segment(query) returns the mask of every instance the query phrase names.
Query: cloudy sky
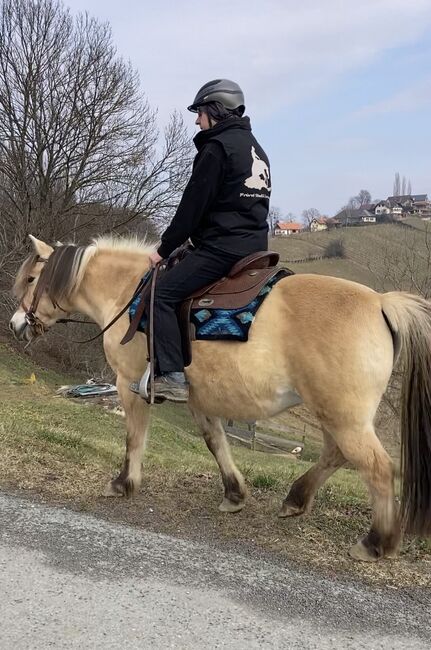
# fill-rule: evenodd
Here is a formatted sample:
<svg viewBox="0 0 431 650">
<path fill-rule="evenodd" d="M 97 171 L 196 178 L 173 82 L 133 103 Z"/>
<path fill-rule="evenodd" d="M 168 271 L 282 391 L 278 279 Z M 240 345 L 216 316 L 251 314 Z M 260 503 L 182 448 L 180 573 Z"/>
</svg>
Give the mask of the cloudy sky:
<svg viewBox="0 0 431 650">
<path fill-rule="evenodd" d="M 158 108 L 162 126 L 172 109 L 182 110 L 194 134 L 193 115 L 184 110 L 202 84 L 213 78 L 226 77 L 236 80 L 243 88 L 254 132 L 270 158 L 272 170 L 272 205 L 298 216 L 304 208 L 314 207 L 331 216 L 360 189 L 368 189 L 375 199 L 391 195 L 395 171 L 410 178 L 413 193 L 431 193 L 431 0 L 292 0 L 89 0 L 64 0 L 73 12 L 84 11 L 110 24 L 119 54 L 130 61 L 139 72 L 142 88 L 153 106 Z"/>
</svg>

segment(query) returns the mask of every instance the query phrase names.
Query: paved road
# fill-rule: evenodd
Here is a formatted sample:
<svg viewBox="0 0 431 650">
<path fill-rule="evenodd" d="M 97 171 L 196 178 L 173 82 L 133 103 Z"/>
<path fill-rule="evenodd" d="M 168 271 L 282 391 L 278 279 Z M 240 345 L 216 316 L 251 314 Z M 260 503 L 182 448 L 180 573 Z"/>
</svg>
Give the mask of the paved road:
<svg viewBox="0 0 431 650">
<path fill-rule="evenodd" d="M 33 503 L 27 500 L 0 494 L 0 649 L 5 650 L 35 650 L 51 648 L 108 649 L 210 649 L 214 648 L 257 649 L 277 648 L 300 649 L 423 649 L 431 647 L 431 594 L 425 590 L 415 593 L 375 590 L 336 580 L 324 579 L 273 559 L 263 553 L 251 551 L 243 554 L 110 523 L 86 515 Z"/>
</svg>

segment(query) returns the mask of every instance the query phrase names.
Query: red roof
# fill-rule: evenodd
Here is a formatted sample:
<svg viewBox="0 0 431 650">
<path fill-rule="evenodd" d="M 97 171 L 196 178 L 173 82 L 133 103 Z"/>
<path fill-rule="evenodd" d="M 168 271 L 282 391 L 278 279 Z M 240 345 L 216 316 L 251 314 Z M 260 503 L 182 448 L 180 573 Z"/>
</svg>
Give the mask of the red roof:
<svg viewBox="0 0 431 650">
<path fill-rule="evenodd" d="M 300 224 L 293 222 L 278 222 L 277 225 L 277 229 L 286 230 L 302 230 L 303 226 Z"/>
</svg>

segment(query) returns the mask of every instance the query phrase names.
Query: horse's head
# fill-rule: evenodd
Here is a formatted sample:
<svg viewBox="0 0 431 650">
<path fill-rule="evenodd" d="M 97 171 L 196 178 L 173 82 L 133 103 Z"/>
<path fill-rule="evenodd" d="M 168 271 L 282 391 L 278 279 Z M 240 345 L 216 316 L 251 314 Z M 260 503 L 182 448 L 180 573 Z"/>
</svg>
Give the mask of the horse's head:
<svg viewBox="0 0 431 650">
<path fill-rule="evenodd" d="M 19 302 L 19 306 L 9 322 L 9 326 L 17 339 L 29 341 L 42 334 L 54 324 L 59 317 L 61 310 L 56 306 L 52 302 L 43 290 L 39 281 L 41 276 L 54 249 L 47 244 L 30 235 L 34 251 L 24 262 L 17 273 L 13 290 L 15 296 Z"/>
</svg>

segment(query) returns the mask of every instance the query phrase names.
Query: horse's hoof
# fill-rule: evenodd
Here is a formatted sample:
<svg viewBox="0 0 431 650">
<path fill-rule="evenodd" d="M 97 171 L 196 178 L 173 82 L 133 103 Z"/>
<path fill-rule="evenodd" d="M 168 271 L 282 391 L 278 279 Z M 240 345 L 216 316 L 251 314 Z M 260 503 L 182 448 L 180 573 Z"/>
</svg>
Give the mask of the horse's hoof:
<svg viewBox="0 0 431 650">
<path fill-rule="evenodd" d="M 231 501 L 225 497 L 219 506 L 219 511 L 224 512 L 230 513 L 234 513 L 238 512 L 242 510 L 245 504 L 244 500 L 243 502 L 235 503 Z"/>
<path fill-rule="evenodd" d="M 283 503 L 278 515 L 279 518 L 284 518 L 302 515 L 306 511 L 302 507 L 295 505 Z"/>
<path fill-rule="evenodd" d="M 389 551 L 384 555 L 384 559 L 391 560 L 395 560 L 399 559 L 399 549 L 395 549 L 391 551 Z"/>
<path fill-rule="evenodd" d="M 374 552 L 370 549 L 365 546 L 362 541 L 358 541 L 356 544 L 349 549 L 349 554 L 351 558 L 357 561 L 368 562 L 375 562 L 379 560 L 379 556 Z"/>
<path fill-rule="evenodd" d="M 108 482 L 103 493 L 104 498 L 105 497 L 121 497 L 125 496 L 125 494 L 124 490 L 120 484 L 114 480 Z"/>
</svg>

